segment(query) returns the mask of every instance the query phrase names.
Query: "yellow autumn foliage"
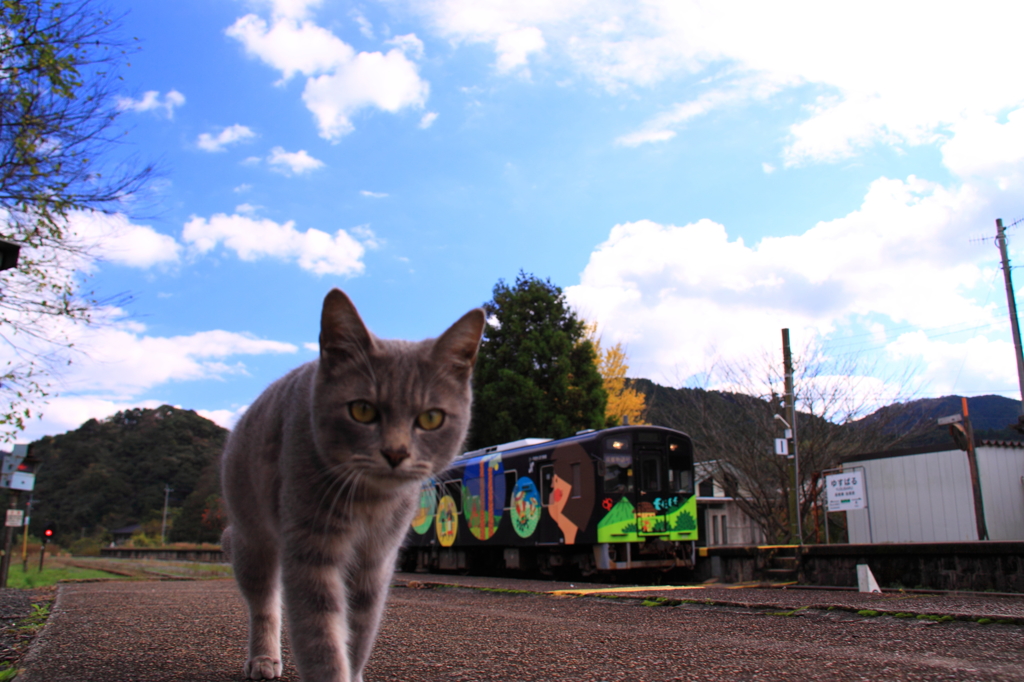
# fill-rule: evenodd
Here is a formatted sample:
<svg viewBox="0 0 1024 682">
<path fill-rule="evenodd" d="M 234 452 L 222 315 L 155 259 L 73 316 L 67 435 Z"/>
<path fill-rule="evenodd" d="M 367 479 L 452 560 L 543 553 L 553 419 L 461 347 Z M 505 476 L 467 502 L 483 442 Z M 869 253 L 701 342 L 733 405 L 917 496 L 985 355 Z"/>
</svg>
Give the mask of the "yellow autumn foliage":
<svg viewBox="0 0 1024 682">
<path fill-rule="evenodd" d="M 597 368 L 603 379 L 603 384 L 607 394 L 606 418 L 612 423 L 621 424 L 624 416 L 628 418 L 628 424 L 644 424 L 643 417 L 645 407 L 645 395 L 626 386 L 626 374 L 629 368 L 627 355 L 621 342 L 604 349 L 596 330 L 596 324 L 587 324 L 586 336 L 592 343 L 595 350 Z"/>
</svg>

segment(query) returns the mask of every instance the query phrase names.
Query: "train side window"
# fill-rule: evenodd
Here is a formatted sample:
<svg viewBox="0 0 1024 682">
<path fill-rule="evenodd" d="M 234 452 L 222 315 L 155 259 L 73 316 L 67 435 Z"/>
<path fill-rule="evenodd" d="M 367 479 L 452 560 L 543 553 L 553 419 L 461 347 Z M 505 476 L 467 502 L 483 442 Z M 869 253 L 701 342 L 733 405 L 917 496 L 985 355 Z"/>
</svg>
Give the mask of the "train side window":
<svg viewBox="0 0 1024 682">
<path fill-rule="evenodd" d="M 571 486 L 570 499 L 577 499 L 582 497 L 581 467 L 579 463 L 572 463 L 571 466 Z"/>
<path fill-rule="evenodd" d="M 463 505 L 463 491 L 462 480 L 456 479 L 444 482 L 442 486 L 442 495 L 450 495 L 456 505 L 456 514 L 461 514 Z"/>
<path fill-rule="evenodd" d="M 692 467 L 692 453 L 691 446 L 687 442 L 677 438 L 669 438 L 668 467 L 669 489 L 673 492 L 677 492 L 691 495 L 694 491 L 694 485 Z"/>
<path fill-rule="evenodd" d="M 542 507 L 548 507 L 552 489 L 554 472 L 554 464 L 541 467 L 540 471 L 541 493 L 541 503 Z"/>
<path fill-rule="evenodd" d="M 517 472 L 514 470 L 507 470 L 504 472 L 505 480 L 505 496 L 503 505 L 503 509 L 507 510 L 512 507 L 513 490 L 517 482 Z"/>
</svg>

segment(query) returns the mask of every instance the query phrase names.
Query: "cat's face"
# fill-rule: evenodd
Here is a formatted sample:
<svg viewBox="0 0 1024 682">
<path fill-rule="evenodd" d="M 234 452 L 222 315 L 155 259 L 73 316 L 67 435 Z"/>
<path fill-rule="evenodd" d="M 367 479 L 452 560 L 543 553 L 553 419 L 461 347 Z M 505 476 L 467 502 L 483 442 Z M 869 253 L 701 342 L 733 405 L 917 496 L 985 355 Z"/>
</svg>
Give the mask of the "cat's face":
<svg viewBox="0 0 1024 682">
<path fill-rule="evenodd" d="M 341 291 L 334 289 L 324 301 L 320 341 L 321 349 L 313 406 L 316 446 L 326 465 L 341 478 L 356 477 L 362 485 L 383 490 L 420 481 L 446 468 L 461 448 L 468 429 L 471 404 L 470 378 L 484 324 L 483 310 L 474 310 L 463 317 L 439 338 L 416 343 L 379 340 L 367 331 L 353 305 Z"/>
</svg>

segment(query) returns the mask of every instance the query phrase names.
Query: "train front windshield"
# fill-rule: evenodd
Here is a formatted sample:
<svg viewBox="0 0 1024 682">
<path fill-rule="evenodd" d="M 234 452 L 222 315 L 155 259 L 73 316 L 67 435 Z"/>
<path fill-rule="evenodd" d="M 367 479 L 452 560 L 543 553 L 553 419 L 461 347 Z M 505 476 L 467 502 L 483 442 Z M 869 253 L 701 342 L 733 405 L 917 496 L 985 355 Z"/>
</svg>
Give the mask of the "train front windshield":
<svg viewBox="0 0 1024 682">
<path fill-rule="evenodd" d="M 686 501 L 694 494 L 693 459 L 692 446 L 688 438 L 660 431 L 636 430 L 607 436 L 602 443 L 602 454 L 604 462 L 604 494 L 621 495 L 629 499 L 635 511 L 637 532 L 641 535 L 656 535 L 664 537 L 678 528 L 678 515 Z"/>
<path fill-rule="evenodd" d="M 686 495 L 694 494 L 692 448 L 687 440 L 673 436 L 667 437 L 661 432 L 639 432 L 632 434 L 621 434 L 606 438 L 603 443 L 604 475 L 604 489 L 605 493 L 620 494 L 633 493 L 637 489 L 642 492 L 655 493 L 674 493 Z"/>
</svg>

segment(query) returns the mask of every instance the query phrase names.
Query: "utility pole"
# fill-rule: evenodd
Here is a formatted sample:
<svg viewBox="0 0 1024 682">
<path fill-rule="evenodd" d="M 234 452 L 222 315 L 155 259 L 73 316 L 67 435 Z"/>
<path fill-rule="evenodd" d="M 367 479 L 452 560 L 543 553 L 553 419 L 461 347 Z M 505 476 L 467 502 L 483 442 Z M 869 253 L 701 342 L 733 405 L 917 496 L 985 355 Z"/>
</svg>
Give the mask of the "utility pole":
<svg viewBox="0 0 1024 682">
<path fill-rule="evenodd" d="M 976 522 L 978 540 L 989 540 L 988 536 L 980 478 L 974 440 L 974 434 L 969 415 L 967 398 L 962 396 L 962 412 L 967 444 L 967 452 Z"/>
<path fill-rule="evenodd" d="M 1019 386 L 1021 393 L 1021 415 L 1018 419 L 1017 430 L 1024 429 L 1024 354 L 1022 354 L 1022 345 L 1010 267 L 1007 251 L 1005 229 L 1001 219 L 996 219 L 996 225 L 997 229 L 996 242 L 1000 251 L 1013 339 L 1016 361 Z"/>
<path fill-rule="evenodd" d="M 795 399 L 792 359 L 790 347 L 789 328 L 784 328 L 782 332 L 785 380 L 785 400 L 788 413 L 789 427 L 792 433 L 793 482 L 790 497 L 790 526 L 794 544 L 802 545 L 802 524 L 800 516 L 800 501 L 799 497 L 800 483 L 798 444 L 798 439 L 796 418 L 797 414 Z"/>
<path fill-rule="evenodd" d="M 173 490 L 165 483 L 165 500 L 163 512 L 163 517 L 161 533 L 161 546 L 166 545 L 166 529 L 168 508 L 169 494 Z"/>
<path fill-rule="evenodd" d="M 11 524 L 15 518 L 11 512 L 18 509 L 20 501 L 20 491 L 16 490 L 11 490 L 9 498 L 10 502 L 7 518 L 5 522 L 3 542 L 3 555 L 0 559 L 0 588 L 7 587 L 12 545 L 12 540 L 14 532 L 14 528 Z"/>
</svg>

